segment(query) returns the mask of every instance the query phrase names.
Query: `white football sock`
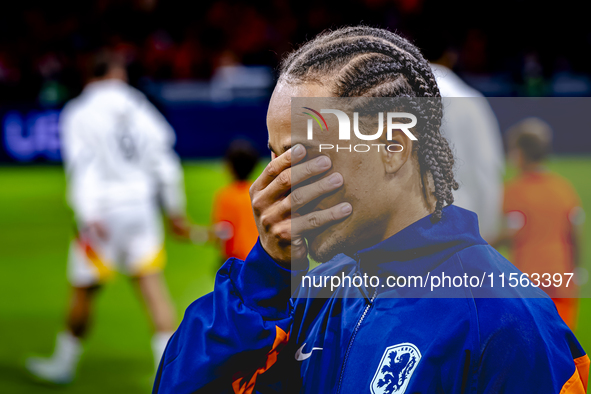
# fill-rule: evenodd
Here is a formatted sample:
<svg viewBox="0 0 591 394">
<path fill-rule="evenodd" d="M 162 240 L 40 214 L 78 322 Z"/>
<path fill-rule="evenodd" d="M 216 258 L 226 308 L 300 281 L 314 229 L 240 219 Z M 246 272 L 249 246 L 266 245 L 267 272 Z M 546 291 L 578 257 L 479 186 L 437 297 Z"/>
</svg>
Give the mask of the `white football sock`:
<svg viewBox="0 0 591 394">
<path fill-rule="evenodd" d="M 161 359 L 167 345 L 168 341 L 174 332 L 158 332 L 153 335 L 151 343 L 152 344 L 152 348 L 155 364 L 156 370 L 158 367 Z"/>
<path fill-rule="evenodd" d="M 54 353 L 51 358 L 55 362 L 63 365 L 66 370 L 74 371 L 78 364 L 82 351 L 82 346 L 79 338 L 66 331 L 65 331 L 58 334 Z"/>
<path fill-rule="evenodd" d="M 31 373 L 39 378 L 56 383 L 68 383 L 72 381 L 82 352 L 82 347 L 79 339 L 68 332 L 62 332 L 57 336 L 55 349 L 53 355 L 49 358 L 30 357 L 27 361 L 27 367 Z"/>
</svg>

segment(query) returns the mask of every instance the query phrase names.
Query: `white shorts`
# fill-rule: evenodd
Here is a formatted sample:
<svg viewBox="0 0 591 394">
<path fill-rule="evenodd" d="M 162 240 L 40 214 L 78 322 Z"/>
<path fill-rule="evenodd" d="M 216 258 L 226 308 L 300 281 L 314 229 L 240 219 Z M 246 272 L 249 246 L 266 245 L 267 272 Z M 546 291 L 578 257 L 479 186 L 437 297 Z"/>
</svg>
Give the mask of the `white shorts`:
<svg viewBox="0 0 591 394">
<path fill-rule="evenodd" d="M 102 216 L 101 221 L 107 232 L 107 239 L 101 239 L 95 236 L 78 236 L 71 242 L 68 263 L 68 275 L 70 283 L 76 287 L 86 287 L 103 283 L 109 279 L 116 271 L 135 277 L 161 272 L 165 264 L 165 257 L 163 245 L 163 231 L 161 218 L 158 208 L 151 204 L 141 204 L 139 205 L 111 209 Z"/>
</svg>

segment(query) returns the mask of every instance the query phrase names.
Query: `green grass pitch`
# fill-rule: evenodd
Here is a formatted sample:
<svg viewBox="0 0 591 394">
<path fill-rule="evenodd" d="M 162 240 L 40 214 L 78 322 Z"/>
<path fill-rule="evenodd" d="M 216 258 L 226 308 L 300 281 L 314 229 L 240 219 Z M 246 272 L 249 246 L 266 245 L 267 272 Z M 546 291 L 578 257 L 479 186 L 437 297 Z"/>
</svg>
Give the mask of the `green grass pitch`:
<svg viewBox="0 0 591 394">
<path fill-rule="evenodd" d="M 153 371 L 150 347 L 151 331 L 145 311 L 125 277 L 117 276 L 103 291 L 98 298 L 93 326 L 86 345 L 77 380 L 70 386 L 57 390 L 53 387 L 40 385 L 30 380 L 24 370 L 23 361 L 30 354 L 48 355 L 52 350 L 56 332 L 62 329 L 68 292 L 66 277 L 66 260 L 68 244 L 73 234 L 72 215 L 65 203 L 65 179 L 61 167 L 0 167 L 0 392 L 13 394 L 24 393 L 146 393 L 151 391 Z M 170 237 L 167 241 L 168 265 L 165 272 L 180 320 L 186 307 L 195 299 L 212 290 L 213 276 L 219 264 L 219 255 L 212 246 L 197 246 L 175 242 Z M 189 215 L 196 223 L 208 223 L 213 195 L 217 189 L 227 183 L 228 179 L 220 162 L 185 163 L 185 173 Z M 574 185 L 581 197 L 586 211 L 591 213 L 591 158 L 555 158 L 550 164 L 551 168 L 569 179 Z M 582 299 L 577 334 L 580 341 L 587 350 L 591 349 L 591 299 Z M 583 257 L 585 266 L 591 270 L 591 227 L 586 223 Z"/>
</svg>

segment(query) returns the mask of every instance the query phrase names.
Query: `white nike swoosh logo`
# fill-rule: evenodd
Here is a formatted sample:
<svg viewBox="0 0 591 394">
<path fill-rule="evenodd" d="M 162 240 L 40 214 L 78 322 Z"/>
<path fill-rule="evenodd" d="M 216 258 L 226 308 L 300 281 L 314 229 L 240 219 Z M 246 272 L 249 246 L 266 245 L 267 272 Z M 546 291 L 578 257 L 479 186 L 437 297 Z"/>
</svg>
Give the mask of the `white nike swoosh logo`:
<svg viewBox="0 0 591 394">
<path fill-rule="evenodd" d="M 323 350 L 323 348 L 315 347 L 313 347 L 311 351 L 308 353 L 303 353 L 303 348 L 305 347 L 306 343 L 305 343 L 296 351 L 295 358 L 298 361 L 303 361 L 309 358 L 314 350 Z"/>
</svg>

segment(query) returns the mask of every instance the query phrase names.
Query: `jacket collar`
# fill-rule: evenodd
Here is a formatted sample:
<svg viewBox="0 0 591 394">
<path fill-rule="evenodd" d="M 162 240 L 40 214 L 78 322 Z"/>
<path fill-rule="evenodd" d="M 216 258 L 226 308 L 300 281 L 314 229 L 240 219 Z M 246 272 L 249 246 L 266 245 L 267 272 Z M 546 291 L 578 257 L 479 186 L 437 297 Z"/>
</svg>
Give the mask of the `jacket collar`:
<svg viewBox="0 0 591 394">
<path fill-rule="evenodd" d="M 451 204 L 443 209 L 442 219 L 436 223 L 431 223 L 431 215 L 425 217 L 412 224 L 389 238 L 369 248 L 359 251 L 355 257 L 359 264 L 361 271 L 371 275 L 385 276 L 390 275 L 423 275 L 430 271 L 459 251 L 473 245 L 487 245 L 479 234 L 477 214 Z"/>
</svg>

